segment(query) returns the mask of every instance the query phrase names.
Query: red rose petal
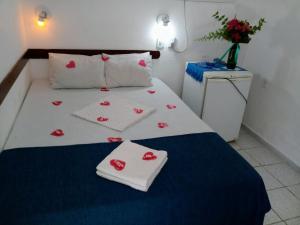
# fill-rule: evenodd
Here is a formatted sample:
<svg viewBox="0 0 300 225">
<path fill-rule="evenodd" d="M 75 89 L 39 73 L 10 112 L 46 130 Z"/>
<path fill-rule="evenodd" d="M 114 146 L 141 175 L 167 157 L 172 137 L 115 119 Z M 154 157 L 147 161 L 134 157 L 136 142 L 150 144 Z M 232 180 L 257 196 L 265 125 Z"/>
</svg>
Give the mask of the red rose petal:
<svg viewBox="0 0 300 225">
<path fill-rule="evenodd" d="M 157 92 L 154 90 L 149 90 L 147 91 L 149 94 L 153 94 Z"/>
<path fill-rule="evenodd" d="M 106 87 L 102 87 L 101 86 L 100 91 L 107 92 L 110 90 Z"/>
<path fill-rule="evenodd" d="M 152 152 L 146 152 L 143 157 L 143 160 L 156 160 L 157 158 L 157 156 Z"/>
<path fill-rule="evenodd" d="M 103 101 L 105 102 L 101 102 L 100 105 L 103 106 L 110 106 L 110 102 L 108 101 Z"/>
<path fill-rule="evenodd" d="M 146 67 L 147 66 L 145 60 L 140 60 L 138 64 L 143 67 Z"/>
<path fill-rule="evenodd" d="M 120 171 L 124 169 L 126 165 L 126 162 L 121 160 L 113 159 L 110 161 L 110 165 L 114 167 L 116 170 Z"/>
<path fill-rule="evenodd" d="M 56 130 L 51 133 L 52 136 L 59 137 L 64 136 L 64 134 L 63 130 L 59 129 Z"/>
<path fill-rule="evenodd" d="M 76 68 L 76 64 L 74 60 L 70 60 L 68 64 L 66 64 L 66 68 L 71 69 L 72 69 Z"/>
<path fill-rule="evenodd" d="M 136 114 L 140 114 L 144 112 L 144 110 L 140 108 L 135 108 L 133 109 Z"/>
<path fill-rule="evenodd" d="M 98 117 L 97 120 L 99 122 L 107 122 L 109 119 L 110 118 L 102 117 Z"/>
<path fill-rule="evenodd" d="M 107 60 L 108 62 L 109 58 L 110 57 L 102 55 L 101 57 L 102 61 L 106 62 Z"/>
<path fill-rule="evenodd" d="M 168 104 L 165 106 L 169 109 L 176 109 L 177 106 L 176 105 Z"/>
<path fill-rule="evenodd" d="M 62 101 L 54 101 L 51 103 L 55 106 L 60 106 L 62 103 Z"/>
<path fill-rule="evenodd" d="M 121 142 L 124 140 L 120 137 L 109 137 L 107 138 L 108 142 L 114 143 L 112 142 Z"/>
<path fill-rule="evenodd" d="M 168 124 L 164 122 L 160 122 L 156 125 L 160 128 L 164 128 L 168 127 Z"/>
</svg>

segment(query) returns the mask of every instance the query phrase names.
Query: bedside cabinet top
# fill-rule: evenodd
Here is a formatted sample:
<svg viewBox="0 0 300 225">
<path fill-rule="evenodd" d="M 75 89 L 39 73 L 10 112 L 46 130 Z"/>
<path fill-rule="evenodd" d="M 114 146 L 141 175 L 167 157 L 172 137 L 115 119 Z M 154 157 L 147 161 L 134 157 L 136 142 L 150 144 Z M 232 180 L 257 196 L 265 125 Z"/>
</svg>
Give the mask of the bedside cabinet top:
<svg viewBox="0 0 300 225">
<path fill-rule="evenodd" d="M 208 78 L 248 78 L 253 76 L 253 74 L 245 69 L 240 67 L 236 67 L 235 69 L 228 69 L 225 64 L 217 63 L 197 62 L 193 61 L 190 61 L 186 62 L 186 73 L 198 81 L 202 82 L 203 78 L 203 77 Z"/>
</svg>

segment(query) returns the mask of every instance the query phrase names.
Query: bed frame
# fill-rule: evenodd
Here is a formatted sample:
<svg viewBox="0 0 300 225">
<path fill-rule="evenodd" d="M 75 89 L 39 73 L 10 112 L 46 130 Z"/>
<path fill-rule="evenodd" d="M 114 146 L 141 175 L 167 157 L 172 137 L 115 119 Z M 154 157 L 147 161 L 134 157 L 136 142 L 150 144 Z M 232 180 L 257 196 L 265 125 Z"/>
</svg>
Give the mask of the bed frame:
<svg viewBox="0 0 300 225">
<path fill-rule="evenodd" d="M 57 53 L 72 54 L 91 55 L 95 55 L 104 53 L 109 54 L 121 54 L 140 53 L 149 52 L 154 60 L 160 58 L 160 51 L 146 50 L 107 50 L 85 49 L 28 49 L 20 59 L 16 63 L 9 73 L 8 73 L 0 84 L 0 105 L 1 105 L 20 74 L 30 59 L 48 59 L 48 53 Z"/>
</svg>

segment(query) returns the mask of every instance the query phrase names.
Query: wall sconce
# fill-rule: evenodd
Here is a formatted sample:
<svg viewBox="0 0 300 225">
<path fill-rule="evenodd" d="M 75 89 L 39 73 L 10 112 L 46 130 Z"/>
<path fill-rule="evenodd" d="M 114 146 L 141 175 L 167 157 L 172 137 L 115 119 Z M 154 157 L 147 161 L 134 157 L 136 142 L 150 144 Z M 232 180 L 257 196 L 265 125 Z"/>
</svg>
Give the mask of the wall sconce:
<svg viewBox="0 0 300 225">
<path fill-rule="evenodd" d="M 44 27 L 46 24 L 46 20 L 48 19 L 48 15 L 47 11 L 43 10 L 42 10 L 38 13 L 38 17 L 37 24 L 39 27 Z"/>
<path fill-rule="evenodd" d="M 172 44 L 175 40 L 175 32 L 174 27 L 170 23 L 170 19 L 168 15 L 166 14 L 162 14 L 157 17 L 157 24 L 155 30 L 155 35 L 157 39 L 156 48 L 159 50 L 163 49 L 165 47 L 171 47 Z"/>
</svg>

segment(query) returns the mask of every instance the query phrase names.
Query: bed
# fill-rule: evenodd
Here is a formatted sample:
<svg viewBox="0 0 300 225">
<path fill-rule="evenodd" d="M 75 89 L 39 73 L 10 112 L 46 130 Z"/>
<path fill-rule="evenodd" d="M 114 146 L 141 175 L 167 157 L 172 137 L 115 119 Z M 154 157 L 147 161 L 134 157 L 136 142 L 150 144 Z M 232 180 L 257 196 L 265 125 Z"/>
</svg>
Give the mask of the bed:
<svg viewBox="0 0 300 225">
<path fill-rule="evenodd" d="M 51 89 L 48 79 L 38 79 L 34 80 L 31 86 L 18 117 L 6 144 L 4 149 L 9 149 L 21 147 L 52 146 L 93 143 L 106 142 L 108 137 L 119 137 L 132 140 L 178 135 L 192 133 L 212 132 L 212 130 L 189 109 L 174 92 L 173 92 L 160 80 L 154 77 L 153 82 L 154 86 L 145 88 L 141 87 L 136 87 L 114 88 L 107 91 L 101 91 L 101 89 Z M 134 101 L 143 103 L 156 108 L 156 112 L 152 115 L 120 133 L 111 129 L 100 126 L 96 124 L 90 123 L 71 115 L 71 113 L 99 100 L 104 97 L 112 94 L 121 96 Z M 64 137 L 56 138 L 50 135 L 51 132 L 58 129 L 64 130 Z M 160 121 L 167 122 L 169 125 L 168 129 L 159 129 L 156 124 Z M 167 105 L 176 106 L 176 109 L 168 109 Z M 58 106 L 52 104 L 57 101 L 63 102 Z M 155 90 L 155 93 L 150 92 Z"/>
<path fill-rule="evenodd" d="M 35 79 L 32 84 L 3 151 L 0 156 L 0 225 L 28 224 L 33 225 L 59 224 L 104 225 L 121 224 L 158 225 L 195 224 L 212 225 L 263 225 L 264 215 L 271 209 L 263 181 L 256 171 L 218 135 L 192 112 L 161 80 L 153 78 L 154 87 L 119 88 L 103 91 L 97 89 L 75 90 L 52 90 L 47 79 Z M 121 143 L 109 143 L 109 137 L 117 137 L 130 140 L 151 148 L 168 150 L 169 160 L 146 194 L 123 185 L 106 180 L 97 176 L 95 170 L 98 163 Z M 123 132 L 115 131 L 74 117 L 70 113 L 111 94 L 119 95 L 155 107 L 156 112 Z M 163 130 L 156 126 L 159 121 L 167 122 L 169 126 Z M 58 129 L 63 130 L 64 136 L 56 137 L 50 133 Z"/>
</svg>

